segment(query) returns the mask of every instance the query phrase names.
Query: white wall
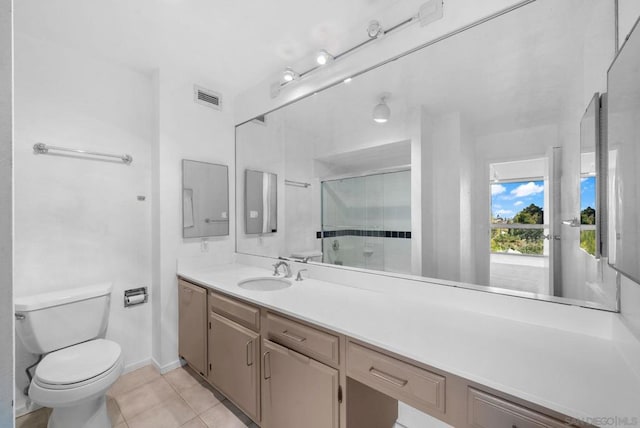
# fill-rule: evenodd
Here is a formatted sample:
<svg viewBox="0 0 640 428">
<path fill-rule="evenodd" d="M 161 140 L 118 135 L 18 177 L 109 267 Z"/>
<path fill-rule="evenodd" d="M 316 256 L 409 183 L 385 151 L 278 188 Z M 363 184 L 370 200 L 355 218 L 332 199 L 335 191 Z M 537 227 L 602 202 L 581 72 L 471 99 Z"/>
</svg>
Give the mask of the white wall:
<svg viewBox="0 0 640 428">
<path fill-rule="evenodd" d="M 12 200 L 12 16 L 11 12 L 12 4 L 11 0 L 1 0 L 0 5 L 0 303 L 0 343 L 4 344 L 0 353 L 0 427 L 12 427 L 14 419 L 13 398 L 13 372 L 14 360 L 13 333 L 14 329 L 12 275 L 12 211 L 13 207 Z"/>
<path fill-rule="evenodd" d="M 621 47 L 626 38 L 631 31 L 634 25 L 640 16 L 640 3 L 636 0 L 618 0 L 618 43 Z"/>
<path fill-rule="evenodd" d="M 234 200 L 235 188 L 233 106 L 233 95 L 223 85 L 193 71 L 188 72 L 176 68 L 164 67 L 153 75 L 153 94 L 154 104 L 152 158 L 152 237 L 151 250 L 153 261 L 152 269 L 153 343 L 153 359 L 162 371 L 178 365 L 177 333 L 177 290 L 176 267 L 179 260 L 189 260 L 193 263 L 211 264 L 231 262 L 235 248 L 235 213 Z M 202 250 L 201 239 L 182 239 L 182 215 L 181 162 L 183 158 L 229 165 L 230 223 L 230 235 L 208 238 L 206 251 Z M 194 83 L 222 94 L 223 110 L 218 111 L 194 102 L 193 91 Z"/>
<path fill-rule="evenodd" d="M 142 74 L 18 32 L 16 36 L 15 61 L 15 251 L 14 270 L 15 296 L 22 296 L 107 281 L 113 282 L 110 318 L 107 336 L 122 345 L 126 367 L 148 363 L 151 353 L 151 305 L 123 308 L 123 293 L 125 289 L 151 285 L 150 244 L 151 221 L 150 196 L 152 86 L 150 77 Z M 114 153 L 127 153 L 133 156 L 133 164 L 72 158 L 67 156 L 34 155 L 32 147 L 37 141 L 52 145 Z M 27 354 L 17 339 L 16 385 L 21 391 L 28 383 L 23 369 L 35 360 L 35 356 Z M 18 9 L 16 27 L 27 17 L 20 14 Z M 19 394 L 17 408 L 21 408 L 23 397 Z M 147 197 L 147 201 L 137 201 L 138 195 Z"/>
</svg>

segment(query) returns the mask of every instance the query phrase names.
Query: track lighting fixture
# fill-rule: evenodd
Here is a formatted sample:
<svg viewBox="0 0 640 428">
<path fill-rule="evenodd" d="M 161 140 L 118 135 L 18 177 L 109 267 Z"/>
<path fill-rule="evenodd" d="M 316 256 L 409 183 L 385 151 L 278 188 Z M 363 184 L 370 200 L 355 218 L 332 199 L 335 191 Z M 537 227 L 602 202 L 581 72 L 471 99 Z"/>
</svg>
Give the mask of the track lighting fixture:
<svg viewBox="0 0 640 428">
<path fill-rule="evenodd" d="M 379 21 L 375 20 L 372 20 L 369 24 L 367 28 L 367 32 L 368 36 L 372 39 L 377 38 L 384 35 L 384 31 Z"/>
<path fill-rule="evenodd" d="M 324 65 L 334 59 L 332 55 L 330 55 L 325 49 L 319 51 L 317 56 L 316 58 L 316 62 L 320 65 Z"/>
<path fill-rule="evenodd" d="M 288 67 L 284 70 L 283 75 L 283 80 L 286 82 L 290 82 L 298 78 L 298 75 L 292 68 Z"/>
<path fill-rule="evenodd" d="M 281 89 L 295 81 L 304 78 L 331 62 L 336 61 L 358 50 L 382 37 L 408 27 L 410 24 L 418 22 L 423 26 L 442 18 L 442 4 L 443 0 L 427 0 L 420 8 L 419 12 L 394 25 L 384 29 L 380 21 L 374 19 L 370 21 L 366 29 L 368 39 L 333 55 L 322 48 L 315 57 L 316 64 L 308 69 L 297 73 L 289 67 L 284 70 L 282 77 L 279 81 L 273 82 L 271 86 L 271 97 L 274 98 L 280 94 Z M 390 113 L 387 105 L 382 101 L 377 107 L 386 112 L 387 119 Z M 347 84 L 350 78 L 346 78 L 343 82 Z M 384 122 L 388 119 L 376 120 L 380 122 Z"/>
</svg>

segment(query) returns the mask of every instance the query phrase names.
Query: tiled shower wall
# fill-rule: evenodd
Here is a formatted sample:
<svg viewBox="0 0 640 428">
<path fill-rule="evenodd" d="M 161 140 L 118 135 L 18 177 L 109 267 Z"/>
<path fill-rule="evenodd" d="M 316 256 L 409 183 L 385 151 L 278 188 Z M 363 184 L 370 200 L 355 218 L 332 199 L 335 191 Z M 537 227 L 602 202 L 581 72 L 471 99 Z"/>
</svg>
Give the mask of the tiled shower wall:
<svg viewBox="0 0 640 428">
<path fill-rule="evenodd" d="M 323 262 L 384 271 L 411 273 L 411 193 L 410 170 L 401 171 L 322 182 L 322 220 Z"/>
</svg>

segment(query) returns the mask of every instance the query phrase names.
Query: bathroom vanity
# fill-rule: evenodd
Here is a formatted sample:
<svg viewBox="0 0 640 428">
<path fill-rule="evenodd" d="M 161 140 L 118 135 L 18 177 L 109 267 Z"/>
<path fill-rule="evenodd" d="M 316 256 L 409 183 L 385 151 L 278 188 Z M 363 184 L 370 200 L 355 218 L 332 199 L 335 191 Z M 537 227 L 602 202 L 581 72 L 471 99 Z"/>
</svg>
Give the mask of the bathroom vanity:
<svg viewBox="0 0 640 428">
<path fill-rule="evenodd" d="M 180 270 L 180 354 L 190 365 L 262 427 L 346 427 L 391 428 L 396 420 L 398 400 L 456 427 L 483 427 L 487 428 L 589 426 L 599 417 L 635 415 L 640 397 L 640 383 L 613 345 L 607 340 L 476 313 L 430 303 L 402 291 L 390 293 L 310 279 L 293 281 L 290 287 L 273 291 L 243 290 L 236 284 L 248 278 L 268 278 L 272 273 L 264 268 L 238 264 L 210 268 Z M 200 364 L 206 351 L 206 364 Z"/>
</svg>

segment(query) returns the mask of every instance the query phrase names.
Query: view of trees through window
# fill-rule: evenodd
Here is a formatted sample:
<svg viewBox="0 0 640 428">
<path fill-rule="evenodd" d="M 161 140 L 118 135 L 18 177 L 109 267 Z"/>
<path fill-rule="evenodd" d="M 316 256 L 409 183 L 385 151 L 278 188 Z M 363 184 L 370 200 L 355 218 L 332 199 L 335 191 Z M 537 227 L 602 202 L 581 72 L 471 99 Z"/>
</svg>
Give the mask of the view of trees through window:
<svg viewBox="0 0 640 428">
<path fill-rule="evenodd" d="M 544 214 L 543 210 L 544 202 L 544 184 L 542 180 L 537 181 L 492 183 L 491 188 L 492 199 L 491 206 L 491 251 L 501 253 L 535 255 L 542 255 L 544 248 Z"/>
<path fill-rule="evenodd" d="M 596 193 L 596 176 L 581 177 L 581 210 L 580 221 L 581 225 L 580 236 L 580 247 L 589 254 L 595 256 L 596 252 L 596 232 L 595 228 L 596 220 L 596 207 L 595 203 Z"/>
</svg>

